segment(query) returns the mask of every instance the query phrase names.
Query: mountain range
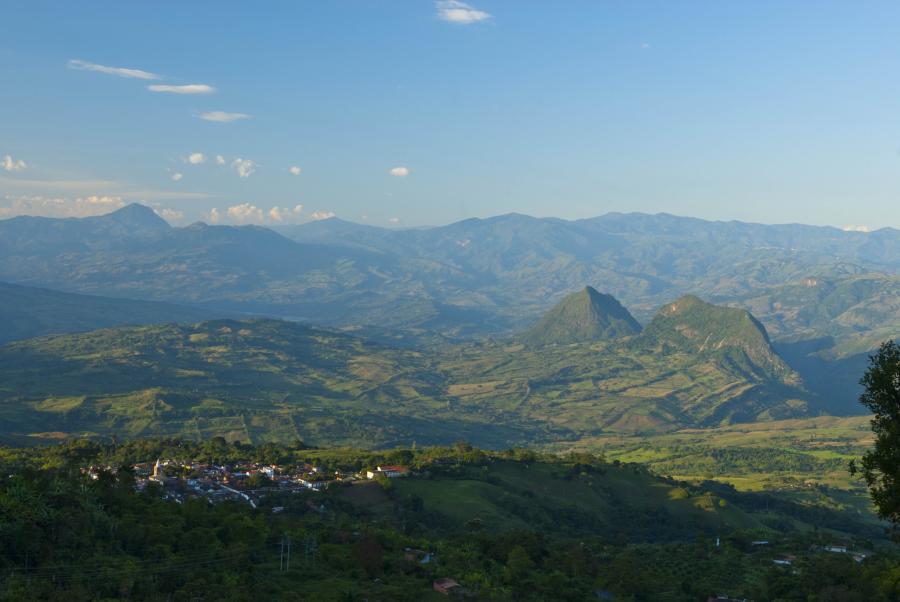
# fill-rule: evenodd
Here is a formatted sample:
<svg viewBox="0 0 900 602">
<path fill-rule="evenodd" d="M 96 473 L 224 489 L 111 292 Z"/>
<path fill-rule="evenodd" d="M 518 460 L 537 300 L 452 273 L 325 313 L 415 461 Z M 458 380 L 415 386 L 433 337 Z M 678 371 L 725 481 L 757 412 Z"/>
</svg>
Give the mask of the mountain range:
<svg viewBox="0 0 900 602">
<path fill-rule="evenodd" d="M 878 290 L 843 284 L 860 278 L 893 280 L 900 272 L 900 232 L 890 229 L 867 233 L 800 225 L 770 226 L 732 222 L 712 222 L 666 215 L 612 214 L 585 220 L 569 221 L 512 214 L 485 219 L 473 219 L 430 229 L 394 230 L 349 223 L 335 218 L 272 230 L 254 226 L 210 226 L 200 223 L 182 228 L 171 227 L 148 207 L 132 205 L 105 216 L 77 219 L 18 217 L 0 222 L 0 281 L 85 293 L 193 304 L 335 325 L 376 324 L 388 327 L 419 327 L 454 335 L 502 334 L 520 331 L 566 294 L 596 283 L 628 306 L 639 320 L 648 321 L 657 307 L 687 293 L 718 302 L 749 305 L 762 296 L 791 296 L 786 287 L 801 286 L 810 280 L 834 282 L 842 296 L 852 295 L 857 304 L 878 296 Z M 830 317 L 813 315 L 804 328 L 815 335 L 826 330 Z M 774 323 L 768 326 L 780 337 L 785 328 Z M 777 312 L 758 312 L 764 323 L 770 314 L 778 321 Z"/>
<path fill-rule="evenodd" d="M 749 310 L 771 334 L 773 347 L 818 395 L 832 397 L 832 408 L 847 407 L 867 353 L 882 340 L 900 335 L 900 232 L 889 228 L 870 233 L 801 225 L 768 225 L 710 221 L 666 215 L 616 214 L 571 221 L 513 214 L 425 229 L 385 229 L 333 219 L 271 229 L 254 226 L 220 226 L 198 223 L 182 228 L 172 227 L 146 206 L 132 205 L 107 215 L 81 219 L 21 217 L 0 221 L 0 280 L 11 284 L 119 299 L 123 308 L 133 300 L 168 303 L 200 314 L 175 312 L 170 306 L 157 318 L 140 322 L 194 321 L 219 317 L 267 316 L 343 329 L 390 345 L 401 344 L 412 348 L 522 336 L 533 345 L 547 338 L 578 342 L 580 326 L 563 338 L 534 323 L 551 307 L 570 294 L 595 285 L 628 307 L 634 319 L 619 313 L 618 326 L 597 326 L 611 337 L 637 332 L 636 321 L 651 325 L 657 309 L 689 293 L 724 306 Z M 122 318 L 75 319 L 64 325 L 36 313 L 42 304 L 33 297 L 11 295 L 7 286 L 4 340 L 90 329 L 135 322 Z M 132 305 L 124 314 L 151 315 L 147 306 Z"/>
</svg>

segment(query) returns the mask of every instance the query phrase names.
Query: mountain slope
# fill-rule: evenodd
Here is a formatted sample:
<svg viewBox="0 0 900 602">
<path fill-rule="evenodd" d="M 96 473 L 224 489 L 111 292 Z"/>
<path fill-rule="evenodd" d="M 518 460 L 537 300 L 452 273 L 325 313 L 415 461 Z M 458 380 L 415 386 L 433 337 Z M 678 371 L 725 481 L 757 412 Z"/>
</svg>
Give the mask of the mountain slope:
<svg viewBox="0 0 900 602">
<path fill-rule="evenodd" d="M 389 441 L 396 437 L 403 422 L 428 421 L 421 432 L 434 434 L 435 440 L 451 436 L 440 432 L 466 432 L 466 425 L 430 415 L 440 409 L 431 401 L 440 393 L 441 381 L 425 370 L 426 363 L 420 354 L 385 348 L 357 338 L 287 322 L 267 320 L 220 320 L 197 324 L 115 328 L 80 334 L 33 339 L 0 346 L 0 420 L 5 426 L 3 435 L 62 431 L 86 434 L 116 434 L 122 437 L 179 435 L 193 437 L 220 435 L 245 440 L 294 440 L 342 442 Z"/>
<path fill-rule="evenodd" d="M 797 384 L 797 377 L 773 349 L 765 328 L 752 314 L 742 309 L 714 305 L 703 301 L 695 296 L 688 295 L 664 306 L 645 329 L 637 343 L 646 346 L 701 355 L 716 356 L 742 366 L 747 366 L 752 373 L 793 384 Z"/>
<path fill-rule="evenodd" d="M 488 447 L 507 447 L 524 443 L 574 441 L 608 432 L 655 432 L 683 428 L 815 415 L 814 402 L 776 355 L 773 366 L 758 362 L 742 342 L 709 351 L 659 342 L 649 344 L 643 335 L 610 341 L 539 347 L 502 343 L 435 345 L 426 352 L 396 349 L 337 332 L 276 320 L 220 320 L 189 325 L 123 327 L 22 341 L 0 346 L 0 414 L 5 436 L 20 439 L 55 433 L 142 436 L 224 437 L 254 441 L 302 439 L 313 444 L 338 444 L 380 447 L 421 441 L 448 443 L 463 438 Z"/>
<path fill-rule="evenodd" d="M 568 344 L 572 343 L 611 340 L 639 333 L 640 325 L 622 305 L 613 296 L 602 294 L 588 286 L 582 290 L 567 296 L 551 309 L 530 329 L 520 336 L 520 340 L 529 345 Z"/>
<path fill-rule="evenodd" d="M 17 285 L 0 282 L 0 343 L 46 335 L 85 331 L 114 326 L 127 325 L 184 322 L 196 322 L 214 317 L 216 313 L 200 309 L 170 304 L 83 295 Z"/>
</svg>

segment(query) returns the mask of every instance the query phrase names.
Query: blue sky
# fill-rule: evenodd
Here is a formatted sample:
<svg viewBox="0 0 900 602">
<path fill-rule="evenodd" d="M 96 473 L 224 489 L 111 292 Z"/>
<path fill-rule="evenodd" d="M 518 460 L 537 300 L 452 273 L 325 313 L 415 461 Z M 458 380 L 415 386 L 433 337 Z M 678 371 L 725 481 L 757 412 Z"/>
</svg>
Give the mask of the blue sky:
<svg viewBox="0 0 900 602">
<path fill-rule="evenodd" d="M 5 10 L 0 26 L 0 217 L 23 213 L 82 216 L 134 200 L 152 204 L 175 222 L 287 223 L 331 215 L 381 226 L 417 226 L 510 212 L 578 219 L 613 211 L 665 212 L 716 219 L 900 228 L 900 5 L 893 2 L 697 2 L 473 0 L 469 3 L 423 0 L 304 2 L 49 2 L 30 0 Z"/>
</svg>

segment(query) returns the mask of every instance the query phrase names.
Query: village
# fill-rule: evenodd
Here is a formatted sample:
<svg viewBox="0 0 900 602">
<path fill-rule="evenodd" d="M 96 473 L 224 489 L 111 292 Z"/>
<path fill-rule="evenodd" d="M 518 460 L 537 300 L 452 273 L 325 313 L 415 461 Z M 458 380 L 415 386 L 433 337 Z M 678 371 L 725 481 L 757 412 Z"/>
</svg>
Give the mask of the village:
<svg viewBox="0 0 900 602">
<path fill-rule="evenodd" d="M 351 483 L 356 481 L 401 478 L 413 473 L 405 466 L 379 466 L 358 472 L 348 472 L 305 463 L 297 466 L 283 466 L 244 461 L 221 464 L 197 461 L 182 461 L 158 459 L 154 462 L 135 463 L 132 467 L 136 490 L 141 491 L 150 486 L 162 487 L 166 498 L 182 504 L 188 498 L 205 498 L 211 503 L 234 501 L 246 503 L 255 509 L 264 496 L 275 493 L 321 492 L 337 483 Z M 93 479 L 98 479 L 102 473 L 117 474 L 117 468 L 109 466 L 93 465 L 83 471 Z"/>
</svg>

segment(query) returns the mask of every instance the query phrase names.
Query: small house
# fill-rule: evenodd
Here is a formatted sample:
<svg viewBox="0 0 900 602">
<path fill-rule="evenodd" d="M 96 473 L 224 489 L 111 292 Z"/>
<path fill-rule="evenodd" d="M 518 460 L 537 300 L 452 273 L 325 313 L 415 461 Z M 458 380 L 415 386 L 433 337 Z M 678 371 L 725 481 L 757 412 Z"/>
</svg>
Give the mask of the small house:
<svg viewBox="0 0 900 602">
<path fill-rule="evenodd" d="M 437 592 L 441 593 L 445 595 L 455 594 L 462 591 L 462 587 L 456 580 L 445 577 L 437 579 L 433 582 L 433 589 Z"/>
<path fill-rule="evenodd" d="M 366 475 L 368 479 L 373 479 L 379 476 L 383 476 L 387 478 L 392 478 L 405 477 L 409 475 L 409 469 L 401 466 L 378 466 L 375 471 L 369 470 Z"/>
</svg>

